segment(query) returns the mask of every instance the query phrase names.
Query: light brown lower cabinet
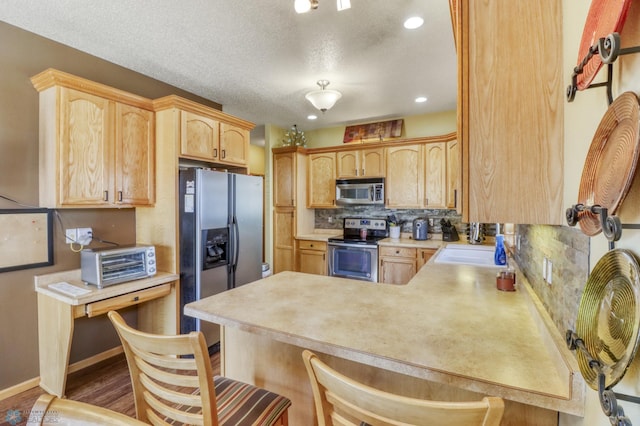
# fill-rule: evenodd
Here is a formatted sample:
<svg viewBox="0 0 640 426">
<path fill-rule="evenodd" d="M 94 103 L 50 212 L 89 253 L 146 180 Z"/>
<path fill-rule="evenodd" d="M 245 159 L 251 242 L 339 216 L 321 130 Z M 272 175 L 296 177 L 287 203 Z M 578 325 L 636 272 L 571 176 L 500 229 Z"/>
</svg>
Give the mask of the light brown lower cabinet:
<svg viewBox="0 0 640 426">
<path fill-rule="evenodd" d="M 428 248 L 419 248 L 421 249 L 417 249 L 417 255 L 416 259 L 417 265 L 417 271 L 419 271 L 424 264 L 434 255 L 437 250 L 438 249 Z"/>
<path fill-rule="evenodd" d="M 381 246 L 379 249 L 379 283 L 399 284 L 400 285 L 407 284 L 420 269 L 435 253 L 438 250 L 434 248 L 413 248 L 389 246 Z"/>
<path fill-rule="evenodd" d="M 322 241 L 310 240 L 297 240 L 298 248 L 298 266 L 297 270 L 300 272 L 321 275 L 327 275 L 328 271 L 327 266 L 327 243 Z"/>
<path fill-rule="evenodd" d="M 379 277 L 378 281 L 382 283 L 394 284 L 405 285 L 416 273 L 416 257 L 417 249 L 413 248 L 386 246 L 381 246 L 379 249 Z"/>
</svg>

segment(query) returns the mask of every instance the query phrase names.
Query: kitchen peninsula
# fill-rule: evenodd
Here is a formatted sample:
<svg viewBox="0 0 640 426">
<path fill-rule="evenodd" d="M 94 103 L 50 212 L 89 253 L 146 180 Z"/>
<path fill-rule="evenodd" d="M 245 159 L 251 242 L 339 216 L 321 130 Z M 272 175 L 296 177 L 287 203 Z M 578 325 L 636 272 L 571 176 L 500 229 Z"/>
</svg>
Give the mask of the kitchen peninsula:
<svg viewBox="0 0 640 426">
<path fill-rule="evenodd" d="M 309 348 L 341 372 L 379 388 L 406 395 L 445 400 L 476 400 L 486 394 L 505 398 L 505 416 L 502 425 L 556 425 L 559 411 L 579 416 L 583 415 L 585 386 L 576 363 L 520 273 L 516 292 L 501 292 L 496 289 L 494 268 L 438 264 L 431 259 L 406 286 L 379 284 L 292 272 L 285 272 L 185 306 L 185 314 L 223 325 L 221 374 L 260 385 L 285 395 L 293 401 L 290 413 L 291 425 L 312 425 L 314 413 L 311 391 L 301 357 L 302 348 Z"/>
</svg>

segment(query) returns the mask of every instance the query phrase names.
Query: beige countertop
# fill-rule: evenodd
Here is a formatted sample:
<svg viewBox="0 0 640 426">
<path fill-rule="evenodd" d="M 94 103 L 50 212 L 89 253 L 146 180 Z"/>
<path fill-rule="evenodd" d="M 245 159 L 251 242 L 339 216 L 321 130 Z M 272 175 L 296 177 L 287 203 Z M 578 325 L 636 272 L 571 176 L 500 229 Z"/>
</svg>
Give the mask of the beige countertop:
<svg viewBox="0 0 640 426">
<path fill-rule="evenodd" d="M 74 269 L 76 270 L 63 271 L 34 277 L 35 287 L 36 292 L 44 294 L 62 302 L 72 305 L 81 305 L 118 296 L 125 294 L 176 281 L 179 279 L 179 275 L 165 272 L 157 272 L 154 276 L 114 285 L 107 286 L 103 288 L 98 288 L 97 286 L 84 284 L 81 279 L 81 269 Z M 48 286 L 64 282 L 73 287 L 78 291 L 77 295 L 63 293 Z"/>
<path fill-rule="evenodd" d="M 553 326 L 522 275 L 518 276 L 518 289 L 514 293 L 496 290 L 495 270 L 491 268 L 437 264 L 431 260 L 405 287 L 292 272 L 284 272 L 187 305 L 184 313 L 205 320 L 267 336 L 273 339 L 412 376 L 571 414 L 582 415 L 584 410 L 584 383 L 580 377 L 575 359 L 564 345 L 562 336 Z"/>
<path fill-rule="evenodd" d="M 441 238 L 437 238 L 434 236 L 427 240 L 415 240 L 412 238 L 410 233 L 403 233 L 399 239 L 386 238 L 382 240 L 378 241 L 378 245 L 381 246 L 408 247 L 406 248 L 432 248 L 437 249 L 446 244 Z M 438 237 L 442 237 L 439 234 Z"/>
<path fill-rule="evenodd" d="M 311 233 L 297 234 L 294 239 L 301 240 L 328 241 L 328 239 L 333 237 L 342 236 L 343 232 L 342 229 L 337 230 L 329 229 L 316 229 Z"/>
</svg>

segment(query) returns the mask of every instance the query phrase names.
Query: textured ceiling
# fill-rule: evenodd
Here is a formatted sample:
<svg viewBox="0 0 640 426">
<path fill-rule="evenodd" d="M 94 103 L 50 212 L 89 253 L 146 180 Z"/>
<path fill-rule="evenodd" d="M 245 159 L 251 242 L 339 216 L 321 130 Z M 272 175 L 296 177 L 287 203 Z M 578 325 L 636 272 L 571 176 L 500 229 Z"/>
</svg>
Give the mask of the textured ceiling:
<svg viewBox="0 0 640 426">
<path fill-rule="evenodd" d="M 448 0 L 352 0 L 352 9 L 337 12 L 335 0 L 321 0 L 317 10 L 299 15 L 295 13 L 292 0 L 1 0 L 0 5 L 0 20 L 181 88 L 223 105 L 224 111 L 260 125 L 268 123 L 287 128 L 295 123 L 303 130 L 452 110 L 456 107 L 456 61 Z M 304 97 L 305 92 L 316 89 L 319 78 L 331 80 L 329 88 L 341 91 L 343 96 L 332 109 L 323 114 L 313 108 Z M 403 20 L 412 15 L 422 16 L 426 22 L 421 28 L 409 31 L 403 28 Z M 428 96 L 428 103 L 417 104 L 412 100 L 419 95 Z M 306 116 L 318 112 L 318 120 L 308 121 Z"/>
</svg>

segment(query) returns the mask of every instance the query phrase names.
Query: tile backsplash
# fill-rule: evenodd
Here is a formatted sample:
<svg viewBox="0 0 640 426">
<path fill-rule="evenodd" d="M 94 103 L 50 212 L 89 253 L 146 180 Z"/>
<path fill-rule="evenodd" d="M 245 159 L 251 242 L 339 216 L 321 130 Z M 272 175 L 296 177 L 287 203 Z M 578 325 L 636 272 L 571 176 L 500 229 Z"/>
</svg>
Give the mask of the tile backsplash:
<svg viewBox="0 0 640 426">
<path fill-rule="evenodd" d="M 330 209 L 315 209 L 315 228 L 322 229 L 342 229 L 344 218 L 349 217 L 383 218 L 386 219 L 388 215 L 395 214 L 399 221 L 401 221 L 401 232 L 412 232 L 412 221 L 416 218 L 425 218 L 433 219 L 433 226 L 429 230 L 430 233 L 441 233 L 440 224 L 442 218 L 448 219 L 460 231 L 465 229 L 463 224 L 461 224 L 461 216 L 454 210 L 424 209 L 388 209 L 383 206 L 377 206 L 361 205 Z"/>
<path fill-rule="evenodd" d="M 561 333 L 563 335 L 567 329 L 575 330 L 575 324 L 579 305 L 582 292 L 589 274 L 589 263 L 590 239 L 578 229 L 565 226 L 527 225 L 516 225 L 516 242 L 519 238 L 519 250 L 515 250 L 514 258 Z M 544 257 L 552 261 L 552 284 L 547 284 L 542 275 Z"/>
</svg>

